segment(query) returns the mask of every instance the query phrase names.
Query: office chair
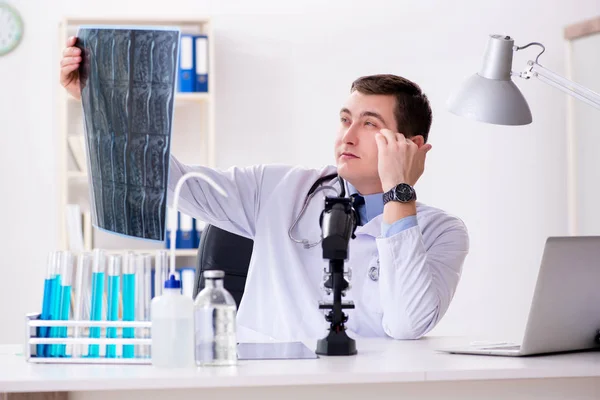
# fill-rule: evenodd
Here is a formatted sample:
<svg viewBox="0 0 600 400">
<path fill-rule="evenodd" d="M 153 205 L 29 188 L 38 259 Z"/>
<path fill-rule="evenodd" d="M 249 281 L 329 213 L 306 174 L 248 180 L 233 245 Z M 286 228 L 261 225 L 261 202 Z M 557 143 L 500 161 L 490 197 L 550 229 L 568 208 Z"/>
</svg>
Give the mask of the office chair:
<svg viewBox="0 0 600 400">
<path fill-rule="evenodd" d="M 204 287 L 203 271 L 214 269 L 225 271 L 224 286 L 232 295 L 236 302 L 238 309 L 241 302 L 244 290 L 253 248 L 253 240 L 234 234 L 211 225 L 207 225 L 202 232 L 197 257 L 196 273 L 194 289 L 194 298 Z"/>
</svg>

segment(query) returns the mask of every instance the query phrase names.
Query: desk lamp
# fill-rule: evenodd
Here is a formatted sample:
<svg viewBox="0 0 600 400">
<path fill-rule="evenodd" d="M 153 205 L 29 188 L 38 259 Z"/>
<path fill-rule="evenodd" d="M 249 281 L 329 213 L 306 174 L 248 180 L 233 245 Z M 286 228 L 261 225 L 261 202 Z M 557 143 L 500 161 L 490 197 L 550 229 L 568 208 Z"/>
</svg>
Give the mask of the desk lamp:
<svg viewBox="0 0 600 400">
<path fill-rule="evenodd" d="M 514 39 L 508 36 L 494 34 L 489 37 L 485 52 L 483 64 L 479 72 L 469 78 L 457 93 L 448 100 L 447 106 L 449 111 L 460 116 L 483 122 L 502 125 L 525 125 L 532 122 L 532 115 L 526 100 L 510 77 L 515 76 L 526 79 L 534 77 L 590 105 L 600 109 L 600 95 L 545 68 L 538 63 L 538 59 L 546 49 L 541 43 L 533 42 L 521 47 L 514 46 Z M 523 72 L 517 73 L 512 72 L 513 52 L 521 50 L 533 45 L 543 48 L 534 61 L 527 61 L 527 67 Z"/>
</svg>

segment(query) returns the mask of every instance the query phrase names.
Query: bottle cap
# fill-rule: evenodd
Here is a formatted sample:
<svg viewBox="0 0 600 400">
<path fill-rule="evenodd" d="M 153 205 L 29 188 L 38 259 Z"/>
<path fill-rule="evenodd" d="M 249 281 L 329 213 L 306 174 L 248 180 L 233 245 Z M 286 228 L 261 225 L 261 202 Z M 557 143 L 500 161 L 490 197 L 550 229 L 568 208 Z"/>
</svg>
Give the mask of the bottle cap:
<svg viewBox="0 0 600 400">
<path fill-rule="evenodd" d="M 203 273 L 204 278 L 207 279 L 216 279 L 223 278 L 226 276 L 225 275 L 224 271 L 220 270 L 205 270 Z"/>
<path fill-rule="evenodd" d="M 170 275 L 169 279 L 165 281 L 164 288 L 167 289 L 181 289 L 181 283 L 178 279 L 177 281 L 174 274 Z"/>
</svg>

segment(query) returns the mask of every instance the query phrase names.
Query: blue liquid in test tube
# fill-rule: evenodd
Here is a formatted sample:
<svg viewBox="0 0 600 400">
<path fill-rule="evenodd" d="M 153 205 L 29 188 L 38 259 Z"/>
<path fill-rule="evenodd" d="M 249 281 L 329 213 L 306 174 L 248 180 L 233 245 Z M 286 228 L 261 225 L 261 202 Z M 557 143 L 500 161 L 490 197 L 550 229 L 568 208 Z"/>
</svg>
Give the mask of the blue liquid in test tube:
<svg viewBox="0 0 600 400">
<path fill-rule="evenodd" d="M 118 319 L 120 284 L 121 260 L 121 256 L 117 255 L 112 255 L 108 257 L 108 298 L 107 321 L 117 321 Z M 117 358 L 116 345 L 111 345 L 107 345 L 106 356 L 108 358 Z M 107 330 L 107 338 L 117 338 L 117 327 L 109 327 Z"/>
<path fill-rule="evenodd" d="M 72 254 L 67 251 L 62 253 L 60 265 L 61 280 L 60 293 L 60 321 L 66 321 L 70 319 L 71 299 L 72 278 L 73 270 L 73 261 Z M 64 327 L 59 327 L 58 336 L 61 338 L 67 338 L 68 334 L 68 329 L 65 325 Z M 61 343 L 58 347 L 58 354 L 61 358 L 66 356 L 66 345 Z"/>
<path fill-rule="evenodd" d="M 51 305 L 50 320 L 59 320 L 61 312 L 61 285 L 60 264 L 62 257 L 62 252 L 59 251 L 57 263 L 57 272 L 51 284 Z M 47 348 L 49 357 L 59 357 L 59 345 L 55 344 L 50 344 Z M 49 338 L 58 338 L 61 328 L 56 326 L 54 326 L 49 328 Z"/>
<path fill-rule="evenodd" d="M 123 269 L 123 321 L 135 321 L 135 301 L 136 297 L 135 288 L 135 255 L 130 252 L 127 255 Z M 123 358 L 134 358 L 135 354 L 134 345 L 123 345 Z M 135 332 L 134 328 L 123 328 L 123 338 L 135 338 Z"/>
<path fill-rule="evenodd" d="M 46 276 L 44 282 L 44 288 L 42 310 L 40 317 L 41 320 L 51 320 L 53 287 L 57 271 L 59 252 L 51 252 L 48 257 Z M 36 348 L 37 349 L 36 353 L 38 357 L 50 357 L 50 345 L 38 344 Z M 39 327 L 37 331 L 38 338 L 48 338 L 50 329 L 49 327 Z"/>
<path fill-rule="evenodd" d="M 100 321 L 102 318 L 103 300 L 104 292 L 105 268 L 105 260 L 104 253 L 99 250 L 94 250 L 94 256 L 92 274 L 92 294 L 90 314 L 90 321 Z M 99 357 L 99 345 L 91 344 L 88 350 L 88 357 Z M 99 327 L 90 327 L 89 334 L 89 338 L 100 338 L 101 328 Z"/>
</svg>

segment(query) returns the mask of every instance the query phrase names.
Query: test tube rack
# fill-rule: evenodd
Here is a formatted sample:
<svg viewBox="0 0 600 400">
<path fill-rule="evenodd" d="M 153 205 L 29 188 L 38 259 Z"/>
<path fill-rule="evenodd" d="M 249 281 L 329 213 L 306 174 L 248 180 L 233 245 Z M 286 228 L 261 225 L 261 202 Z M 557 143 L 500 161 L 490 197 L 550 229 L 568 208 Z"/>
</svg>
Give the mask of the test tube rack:
<svg viewBox="0 0 600 400">
<path fill-rule="evenodd" d="M 116 327 L 119 331 L 123 328 L 145 329 L 150 333 L 151 321 L 112 321 L 40 320 L 40 313 L 26 314 L 26 330 L 25 357 L 28 362 L 35 363 L 62 364 L 133 364 L 137 365 L 144 364 L 151 364 L 151 357 L 138 357 L 130 358 L 116 357 L 112 358 L 104 356 L 95 357 L 81 356 L 74 356 L 68 352 L 66 356 L 60 357 L 43 357 L 37 355 L 38 345 L 65 345 L 72 350 L 77 346 L 84 347 L 88 345 L 97 345 L 101 346 L 112 345 L 123 345 L 144 346 L 150 349 L 151 341 L 150 335 L 146 338 L 99 338 L 77 337 L 82 336 L 75 333 L 79 330 L 87 328 L 96 327 L 103 329 Z M 38 337 L 37 333 L 41 327 L 67 327 L 67 337 Z"/>
</svg>

